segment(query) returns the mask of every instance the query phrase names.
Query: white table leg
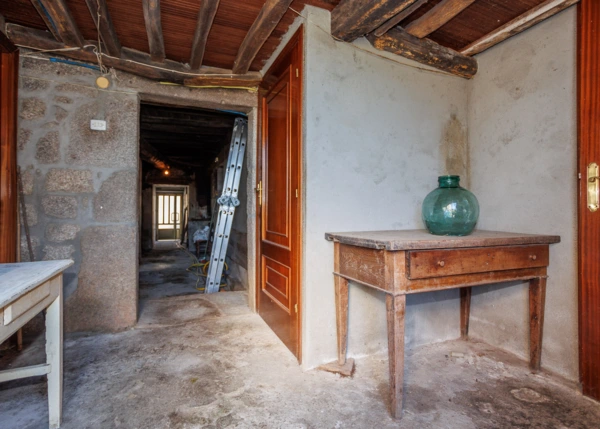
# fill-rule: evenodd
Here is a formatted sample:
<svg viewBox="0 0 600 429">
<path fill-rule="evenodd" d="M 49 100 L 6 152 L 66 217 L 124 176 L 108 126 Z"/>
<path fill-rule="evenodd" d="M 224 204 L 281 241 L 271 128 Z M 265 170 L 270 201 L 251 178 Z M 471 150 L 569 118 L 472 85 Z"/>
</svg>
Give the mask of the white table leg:
<svg viewBox="0 0 600 429">
<path fill-rule="evenodd" d="M 59 295 L 51 305 L 47 308 L 46 319 L 46 346 L 47 364 L 51 366 L 48 378 L 49 428 L 59 428 L 61 423 L 62 409 L 63 367 L 63 313 L 62 309 L 63 305 L 62 285 L 61 283 Z"/>
</svg>

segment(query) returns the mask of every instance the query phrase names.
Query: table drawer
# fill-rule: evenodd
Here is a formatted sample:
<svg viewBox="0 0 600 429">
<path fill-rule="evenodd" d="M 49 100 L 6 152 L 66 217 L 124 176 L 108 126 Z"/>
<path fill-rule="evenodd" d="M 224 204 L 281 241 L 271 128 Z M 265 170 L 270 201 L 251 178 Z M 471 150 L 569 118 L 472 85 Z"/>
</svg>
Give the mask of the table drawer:
<svg viewBox="0 0 600 429">
<path fill-rule="evenodd" d="M 413 251 L 407 252 L 407 275 L 409 279 L 418 279 L 486 272 L 549 266 L 549 245 L 532 245 L 530 246 L 504 246 L 496 247 Z"/>
<path fill-rule="evenodd" d="M 5 326 L 11 323 L 32 308 L 37 304 L 50 296 L 51 292 L 51 287 L 50 282 L 46 282 L 19 298 L 8 306 L 4 308 L 3 323 Z"/>
</svg>

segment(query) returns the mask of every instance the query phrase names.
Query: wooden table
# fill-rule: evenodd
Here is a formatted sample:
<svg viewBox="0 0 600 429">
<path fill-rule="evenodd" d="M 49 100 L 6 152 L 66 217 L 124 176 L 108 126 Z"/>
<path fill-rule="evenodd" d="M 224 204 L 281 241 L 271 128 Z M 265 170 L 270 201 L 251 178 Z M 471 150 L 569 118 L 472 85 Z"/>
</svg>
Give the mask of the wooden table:
<svg viewBox="0 0 600 429">
<path fill-rule="evenodd" d="M 0 382 L 35 376 L 48 375 L 49 424 L 50 428 L 58 428 L 61 422 L 62 406 L 62 392 L 63 314 L 62 310 L 63 302 L 63 293 L 62 272 L 74 263 L 70 260 L 36 262 L 8 264 L 0 264 L 0 342 L 3 342 L 40 312 L 46 309 L 46 364 L 8 370 L 0 371 Z"/>
<path fill-rule="evenodd" d="M 493 283 L 521 280 L 529 280 L 530 348 L 530 367 L 534 372 L 540 369 L 547 267 L 549 263 L 549 244 L 560 242 L 560 237 L 487 231 L 476 231 L 467 237 L 435 236 L 423 230 L 327 233 L 326 238 L 334 243 L 334 266 L 337 326 L 338 363 L 343 366 L 346 362 L 348 318 L 348 281 L 385 292 L 386 296 L 391 402 L 392 417 L 400 418 L 402 414 L 403 392 L 405 309 L 407 294 L 427 292 L 456 288 L 460 288 L 460 318 L 461 336 L 466 339 L 468 334 L 471 293 L 471 287 Z"/>
</svg>

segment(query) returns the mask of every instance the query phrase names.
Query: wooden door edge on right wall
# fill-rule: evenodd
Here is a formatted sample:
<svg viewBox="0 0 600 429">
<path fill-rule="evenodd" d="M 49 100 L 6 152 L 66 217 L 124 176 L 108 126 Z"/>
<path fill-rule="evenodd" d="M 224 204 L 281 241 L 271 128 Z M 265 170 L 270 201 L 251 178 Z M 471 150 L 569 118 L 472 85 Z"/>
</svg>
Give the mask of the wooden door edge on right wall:
<svg viewBox="0 0 600 429">
<path fill-rule="evenodd" d="M 592 211 L 588 208 L 588 183 L 592 183 L 588 177 L 588 165 L 593 162 L 600 164 L 600 0 L 581 0 L 578 6 L 577 66 L 578 110 L 578 170 L 579 176 L 578 259 L 579 307 L 579 371 L 583 394 L 600 401 L 600 210 Z"/>
</svg>

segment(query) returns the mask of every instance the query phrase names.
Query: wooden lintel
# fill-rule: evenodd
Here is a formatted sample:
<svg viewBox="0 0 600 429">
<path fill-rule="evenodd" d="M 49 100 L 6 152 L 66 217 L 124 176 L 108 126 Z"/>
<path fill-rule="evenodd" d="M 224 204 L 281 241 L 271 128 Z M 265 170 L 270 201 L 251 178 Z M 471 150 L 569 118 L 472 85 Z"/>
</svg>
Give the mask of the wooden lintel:
<svg viewBox="0 0 600 429">
<path fill-rule="evenodd" d="M 86 0 L 87 5 L 106 50 L 112 57 L 120 57 L 121 53 L 121 45 L 113 24 L 106 4 L 106 0 Z"/>
<path fill-rule="evenodd" d="M 397 25 L 406 18 L 430 0 L 417 0 L 411 5 L 395 16 L 387 21 L 373 32 L 374 35 L 379 37 Z"/>
<path fill-rule="evenodd" d="M 548 0 L 543 3 L 535 7 L 483 37 L 472 43 L 461 50 L 461 54 L 470 56 L 478 54 L 495 45 L 521 32 L 546 19 L 579 2 L 579 0 Z"/>
<path fill-rule="evenodd" d="M 453 50 L 438 44 L 428 39 L 420 39 L 407 33 L 398 27 L 388 31 L 385 35 L 378 37 L 369 34 L 367 38 L 372 45 L 377 49 L 393 53 L 429 66 L 466 78 L 471 78 L 476 74 L 478 66 L 476 60 L 470 57 L 465 56 Z"/>
<path fill-rule="evenodd" d="M 220 0 L 203 0 L 200 6 L 193 42 L 190 63 L 190 67 L 194 70 L 198 69 L 202 64 L 209 33 L 217 11 Z"/>
<path fill-rule="evenodd" d="M 55 37 L 59 41 L 63 42 L 68 47 L 79 47 L 83 46 L 84 40 L 69 10 L 66 0 L 30 0 L 47 26 L 50 31 Z"/>
<path fill-rule="evenodd" d="M 143 10 L 147 35 L 150 53 L 152 60 L 156 62 L 163 62 L 166 56 L 163 37 L 161 15 L 160 0 L 143 0 Z"/>
<path fill-rule="evenodd" d="M 443 0 L 422 16 L 408 24 L 404 29 L 407 32 L 412 35 L 420 38 L 424 38 L 438 29 L 455 17 L 465 9 L 475 2 L 475 0 Z"/>
<path fill-rule="evenodd" d="M 262 80 L 262 75 L 258 72 L 249 72 L 242 74 L 237 74 L 233 73 L 229 75 L 212 76 L 208 74 L 201 76 L 192 77 L 184 80 L 184 84 L 188 86 L 206 87 L 215 86 L 250 88 L 258 87 Z"/>
<path fill-rule="evenodd" d="M 122 47 L 122 55 L 119 59 L 103 53 L 103 65 L 154 80 L 160 80 L 182 84 L 187 83 L 198 86 L 254 87 L 258 85 L 262 79 L 261 73 L 249 73 L 245 75 L 236 75 L 230 70 L 202 66 L 197 72 L 192 72 L 187 65 L 173 61 L 167 60 L 159 67 L 155 66 L 149 54 Z M 66 48 L 64 44 L 55 40 L 48 32 L 29 28 L 9 23 L 7 27 L 7 35 L 15 45 L 38 50 L 58 50 Z M 96 41 L 85 41 L 86 48 L 56 52 L 61 56 L 91 63 L 97 63 L 97 57 L 93 51 Z"/>
<path fill-rule="evenodd" d="M 331 11 L 331 34 L 336 38 L 347 42 L 351 42 L 361 36 L 370 33 L 395 16 L 414 4 L 416 0 L 343 0 Z"/>
<path fill-rule="evenodd" d="M 253 61 L 260 49 L 269 37 L 287 10 L 293 0 L 267 0 L 263 6 L 258 16 L 246 35 L 238 51 L 233 67 L 234 73 L 241 74 L 247 73 Z"/>
</svg>

